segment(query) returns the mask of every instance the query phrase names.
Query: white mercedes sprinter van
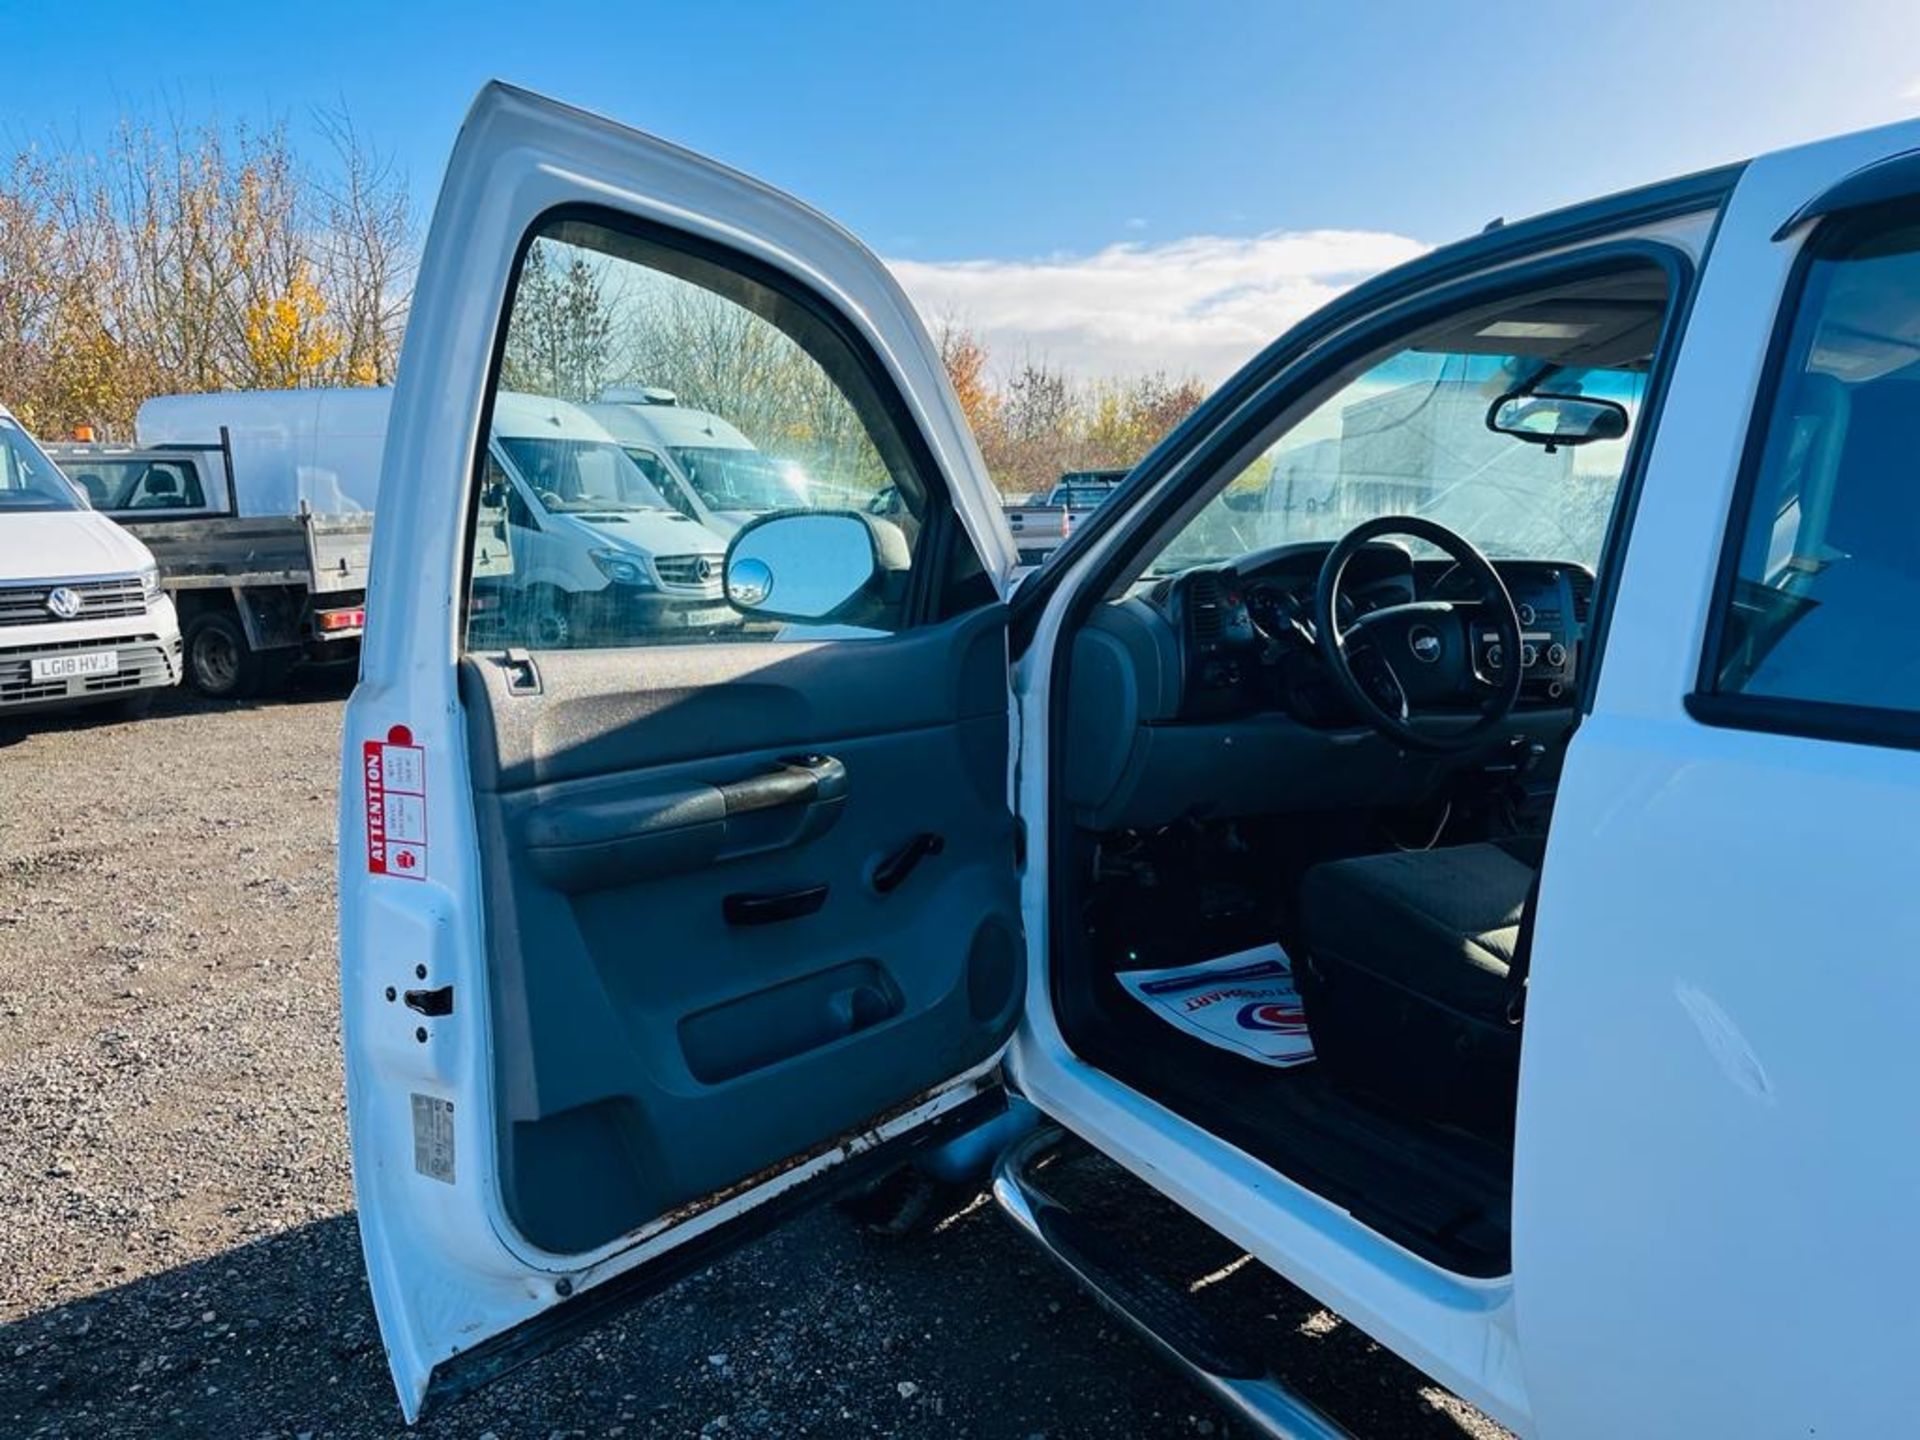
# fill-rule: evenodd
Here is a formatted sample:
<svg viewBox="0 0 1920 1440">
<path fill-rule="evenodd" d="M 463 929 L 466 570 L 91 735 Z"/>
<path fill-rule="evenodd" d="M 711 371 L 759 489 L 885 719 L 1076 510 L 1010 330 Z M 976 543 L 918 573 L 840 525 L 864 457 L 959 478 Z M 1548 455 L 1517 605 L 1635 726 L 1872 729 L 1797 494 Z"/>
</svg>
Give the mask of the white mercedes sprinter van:
<svg viewBox="0 0 1920 1440">
<path fill-rule="evenodd" d="M 651 632 L 739 626 L 739 616 L 724 600 L 720 580 L 726 540 L 676 508 L 586 409 L 562 400 L 503 390 L 494 404 L 486 504 L 498 512 L 490 530 L 508 541 L 494 588 L 500 593 L 499 617 L 508 632 L 545 647 L 568 648 L 604 631 L 635 625 Z"/>
<path fill-rule="evenodd" d="M 720 415 L 678 404 L 671 390 L 617 387 L 585 409 L 616 440 L 674 508 L 721 537 L 729 537 L 751 519 L 776 511 L 809 508 L 811 502 L 806 476 L 798 466 L 760 451 L 744 433 Z"/>
<path fill-rule="evenodd" d="M 90 506 L 5 407 L 0 407 L 0 718 L 26 711 L 96 703 L 116 703 L 130 714 L 144 711 L 158 692 L 180 679 L 180 637 L 173 604 L 162 592 L 155 562 L 146 546 Z"/>
</svg>

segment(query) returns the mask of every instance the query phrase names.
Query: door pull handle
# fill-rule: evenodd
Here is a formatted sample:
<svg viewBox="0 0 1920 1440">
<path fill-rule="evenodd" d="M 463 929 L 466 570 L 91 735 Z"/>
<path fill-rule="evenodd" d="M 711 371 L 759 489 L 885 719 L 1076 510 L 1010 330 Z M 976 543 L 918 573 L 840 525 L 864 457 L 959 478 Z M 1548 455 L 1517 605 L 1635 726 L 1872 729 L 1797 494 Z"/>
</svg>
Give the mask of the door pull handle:
<svg viewBox="0 0 1920 1440">
<path fill-rule="evenodd" d="M 829 893 L 829 885 L 823 884 L 770 894 L 738 893 L 723 898 L 723 915 L 728 924 L 744 926 L 774 923 L 815 913 L 821 909 Z"/>
<path fill-rule="evenodd" d="M 886 895 L 899 888 L 908 878 L 923 859 L 942 853 L 945 843 L 943 837 L 933 832 L 923 832 L 914 836 L 899 849 L 875 864 L 870 876 L 870 884 L 876 893 Z"/>
</svg>

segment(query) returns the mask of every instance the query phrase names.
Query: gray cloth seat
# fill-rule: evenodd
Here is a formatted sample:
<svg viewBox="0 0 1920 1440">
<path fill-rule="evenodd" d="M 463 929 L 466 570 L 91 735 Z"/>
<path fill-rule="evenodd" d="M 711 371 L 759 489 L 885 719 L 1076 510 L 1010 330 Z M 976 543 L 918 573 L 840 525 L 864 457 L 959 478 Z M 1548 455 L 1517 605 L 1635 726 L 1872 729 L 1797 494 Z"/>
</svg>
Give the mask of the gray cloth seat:
<svg viewBox="0 0 1920 1440">
<path fill-rule="evenodd" d="M 1524 840 L 1365 856 L 1320 864 L 1305 874 L 1300 893 L 1300 923 L 1308 954 L 1320 967 L 1346 966 L 1471 1018 L 1492 1023 L 1504 1022 L 1517 981 L 1512 973 L 1523 943 L 1523 924 L 1540 861 L 1540 842 Z"/>
</svg>

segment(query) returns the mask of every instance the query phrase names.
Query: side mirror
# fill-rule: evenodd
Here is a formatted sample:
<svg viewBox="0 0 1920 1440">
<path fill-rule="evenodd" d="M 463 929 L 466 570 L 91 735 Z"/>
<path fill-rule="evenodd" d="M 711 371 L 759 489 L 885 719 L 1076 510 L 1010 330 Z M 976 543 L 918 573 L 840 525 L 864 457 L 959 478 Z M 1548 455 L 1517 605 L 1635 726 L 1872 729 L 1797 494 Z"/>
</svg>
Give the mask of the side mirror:
<svg viewBox="0 0 1920 1440">
<path fill-rule="evenodd" d="M 1561 445 L 1573 446 L 1625 437 L 1629 426 L 1629 414 L 1623 405 L 1611 400 L 1580 396 L 1514 393 L 1498 398 L 1487 412 L 1486 425 L 1491 430 L 1531 444 L 1543 445 L 1550 453 Z"/>
<path fill-rule="evenodd" d="M 734 608 L 751 617 L 808 623 L 864 623 L 895 600 L 909 565 L 908 546 L 902 531 L 882 519 L 850 511 L 777 512 L 748 521 L 731 539 L 724 564 L 726 598 Z"/>
</svg>

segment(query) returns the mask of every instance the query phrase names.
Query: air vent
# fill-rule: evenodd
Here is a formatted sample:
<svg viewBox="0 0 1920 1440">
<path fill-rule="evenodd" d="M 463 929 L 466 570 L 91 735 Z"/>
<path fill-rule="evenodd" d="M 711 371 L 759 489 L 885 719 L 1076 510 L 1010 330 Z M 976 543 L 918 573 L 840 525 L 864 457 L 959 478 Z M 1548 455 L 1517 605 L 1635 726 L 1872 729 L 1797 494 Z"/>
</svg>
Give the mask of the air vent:
<svg viewBox="0 0 1920 1440">
<path fill-rule="evenodd" d="M 1589 622 L 1591 611 L 1593 584 L 1593 577 L 1583 571 L 1570 568 L 1567 573 L 1573 597 L 1573 614 L 1575 623 L 1584 628 Z"/>
<path fill-rule="evenodd" d="M 1188 606 L 1191 634 L 1194 640 L 1203 644 L 1218 641 L 1223 633 L 1224 622 L 1221 610 L 1220 583 L 1218 575 L 1210 572 L 1199 572 L 1194 575 L 1188 588 Z"/>
</svg>

